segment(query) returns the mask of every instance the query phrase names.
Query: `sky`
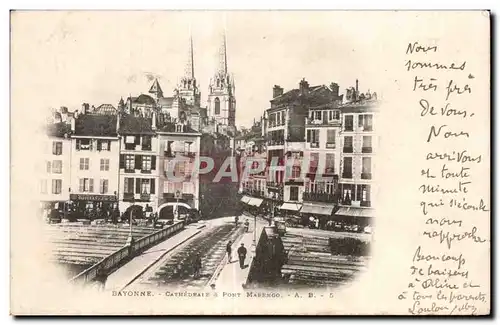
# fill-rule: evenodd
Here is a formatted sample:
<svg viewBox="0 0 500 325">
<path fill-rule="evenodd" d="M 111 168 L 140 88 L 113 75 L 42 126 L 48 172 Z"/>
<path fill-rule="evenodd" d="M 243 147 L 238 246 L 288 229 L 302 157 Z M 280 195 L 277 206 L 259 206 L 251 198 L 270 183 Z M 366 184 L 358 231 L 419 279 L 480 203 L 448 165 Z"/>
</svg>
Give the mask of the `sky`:
<svg viewBox="0 0 500 325">
<path fill-rule="evenodd" d="M 236 88 L 236 125 L 249 127 L 254 119 L 258 119 L 269 106 L 274 84 L 282 86 L 286 91 L 297 87 L 303 77 L 312 85 L 338 83 L 342 94 L 359 79 L 360 91 L 380 91 L 380 77 L 384 72 L 377 60 L 384 48 L 383 36 L 386 31 L 381 19 L 375 29 L 366 28 L 366 12 L 301 12 L 239 11 L 221 12 L 199 11 L 184 12 L 178 11 L 106 11 L 47 12 L 18 12 L 12 15 L 12 83 L 24 87 L 29 100 L 23 100 L 23 105 L 31 105 L 38 111 L 65 106 L 71 110 L 80 109 L 83 101 L 96 106 L 104 103 L 116 105 L 121 97 L 147 93 L 154 77 L 158 78 L 165 96 L 171 96 L 184 71 L 188 55 L 190 32 L 193 38 L 195 74 L 201 91 L 202 105 L 206 105 L 209 82 L 218 65 L 218 51 L 224 30 L 226 30 L 228 69 L 234 76 Z"/>
</svg>

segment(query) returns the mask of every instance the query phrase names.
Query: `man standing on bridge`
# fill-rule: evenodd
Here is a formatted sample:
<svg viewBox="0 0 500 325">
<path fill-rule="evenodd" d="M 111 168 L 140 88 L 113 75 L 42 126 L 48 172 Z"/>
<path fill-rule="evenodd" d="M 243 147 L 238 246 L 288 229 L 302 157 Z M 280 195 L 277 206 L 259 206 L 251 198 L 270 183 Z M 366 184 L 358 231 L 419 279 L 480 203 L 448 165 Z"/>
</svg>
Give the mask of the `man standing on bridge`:
<svg viewBox="0 0 500 325">
<path fill-rule="evenodd" d="M 244 264 L 247 252 L 247 250 L 244 246 L 244 243 L 242 243 L 240 247 L 239 247 L 237 251 L 239 259 L 240 267 L 242 269 L 244 268 Z"/>
</svg>

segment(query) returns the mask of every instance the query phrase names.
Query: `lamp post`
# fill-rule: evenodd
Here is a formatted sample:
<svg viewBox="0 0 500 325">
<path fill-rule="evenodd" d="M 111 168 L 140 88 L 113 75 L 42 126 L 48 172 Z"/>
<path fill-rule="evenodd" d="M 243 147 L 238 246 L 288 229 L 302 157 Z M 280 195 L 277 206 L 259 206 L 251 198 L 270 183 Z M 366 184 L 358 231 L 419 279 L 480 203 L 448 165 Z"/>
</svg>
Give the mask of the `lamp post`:
<svg viewBox="0 0 500 325">
<path fill-rule="evenodd" d="M 134 198 L 132 198 L 132 205 L 130 209 L 129 216 L 129 235 L 127 241 L 127 245 L 132 245 L 133 241 L 132 226 L 132 222 L 133 206 L 135 202 Z"/>
</svg>

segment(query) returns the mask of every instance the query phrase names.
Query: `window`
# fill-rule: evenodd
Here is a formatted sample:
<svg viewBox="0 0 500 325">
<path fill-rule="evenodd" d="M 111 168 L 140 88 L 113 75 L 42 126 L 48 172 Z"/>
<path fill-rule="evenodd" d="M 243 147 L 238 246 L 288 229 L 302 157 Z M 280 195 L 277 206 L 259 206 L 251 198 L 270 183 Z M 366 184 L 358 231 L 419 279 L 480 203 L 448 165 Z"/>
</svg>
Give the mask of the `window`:
<svg viewBox="0 0 500 325">
<path fill-rule="evenodd" d="M 62 180 L 60 179 L 53 179 L 52 182 L 52 194 L 60 194 L 62 190 Z"/>
<path fill-rule="evenodd" d="M 152 144 L 151 146 L 152 140 L 151 136 L 143 136 L 142 139 L 142 150 L 150 151 L 152 148 Z"/>
<path fill-rule="evenodd" d="M 100 171 L 109 171 L 109 159 L 100 159 Z"/>
<path fill-rule="evenodd" d="M 181 133 L 183 130 L 183 125 L 181 124 L 177 124 L 176 127 L 176 132 L 177 132 Z"/>
<path fill-rule="evenodd" d="M 52 173 L 61 174 L 62 172 L 62 161 L 60 160 L 54 160 L 52 163 Z"/>
<path fill-rule="evenodd" d="M 326 185 L 326 193 L 330 194 L 334 194 L 335 192 L 335 185 L 332 183 L 328 183 L 324 184 Z"/>
<path fill-rule="evenodd" d="M 371 153 L 372 151 L 372 137 L 370 136 L 363 136 L 362 152 L 365 153 Z"/>
<path fill-rule="evenodd" d="M 310 173 L 314 173 L 316 172 L 319 161 L 319 153 L 310 153 L 310 160 L 309 169 Z"/>
<path fill-rule="evenodd" d="M 334 129 L 328 129 L 327 132 L 327 144 L 335 144 L 335 141 L 336 133 Z"/>
<path fill-rule="evenodd" d="M 328 120 L 330 121 L 335 120 L 339 120 L 339 118 L 340 114 L 338 110 L 330 110 L 328 116 Z"/>
<path fill-rule="evenodd" d="M 328 174 L 334 174 L 334 159 L 335 155 L 332 153 L 328 153 L 326 154 L 325 165 L 325 173 Z"/>
<path fill-rule="evenodd" d="M 77 139 L 76 142 L 76 149 L 77 151 L 84 150 L 92 150 L 92 143 L 91 139 Z"/>
<path fill-rule="evenodd" d="M 175 183 L 167 181 L 165 181 L 164 184 L 164 193 L 174 193 Z"/>
<path fill-rule="evenodd" d="M 125 158 L 125 169 L 128 170 L 135 170 L 135 160 L 134 155 L 126 155 Z"/>
<path fill-rule="evenodd" d="M 342 177 L 345 178 L 352 178 L 352 157 L 344 157 L 343 166 L 343 173 Z"/>
<path fill-rule="evenodd" d="M 290 201 L 298 201 L 299 193 L 299 188 L 296 186 L 291 186 L 290 189 Z"/>
<path fill-rule="evenodd" d="M 47 161 L 46 165 L 46 169 L 47 173 L 51 173 L 51 162 L 49 161 Z"/>
<path fill-rule="evenodd" d="M 80 170 L 89 170 L 89 158 L 80 158 Z"/>
<path fill-rule="evenodd" d="M 47 194 L 47 180 L 45 179 L 43 180 L 41 180 L 40 187 L 40 192 L 43 194 Z"/>
<path fill-rule="evenodd" d="M 299 178 L 301 173 L 301 169 L 300 166 L 292 166 L 292 173 L 291 177 L 294 178 Z"/>
<path fill-rule="evenodd" d="M 136 143 L 136 139 L 135 136 L 127 136 L 124 138 L 125 144 L 125 149 L 128 150 L 135 150 Z"/>
<path fill-rule="evenodd" d="M 124 193 L 129 193 L 127 194 L 134 193 L 134 178 L 124 178 Z"/>
<path fill-rule="evenodd" d="M 369 157 L 363 157 L 362 160 L 362 171 L 361 178 L 364 179 L 371 179 L 371 158 Z"/>
<path fill-rule="evenodd" d="M 150 194 L 150 180 L 148 179 L 141 179 L 141 194 Z"/>
<path fill-rule="evenodd" d="M 313 144 L 319 144 L 319 136 L 320 130 L 318 129 L 311 129 L 307 130 L 307 139 L 306 139 L 308 143 Z M 314 145 L 310 145 L 312 146 Z"/>
<path fill-rule="evenodd" d="M 145 171 L 150 171 L 151 169 L 151 156 L 143 156 L 142 159 L 142 170 Z"/>
<path fill-rule="evenodd" d="M 220 113 L 220 101 L 218 97 L 216 97 L 214 103 L 214 113 L 215 115 L 219 115 Z"/>
<path fill-rule="evenodd" d="M 53 155 L 62 155 L 62 142 L 58 141 L 54 141 L 52 151 Z"/>
<path fill-rule="evenodd" d="M 87 192 L 91 193 L 94 191 L 93 186 L 94 185 L 93 182 L 94 180 L 90 178 L 81 178 L 83 179 L 79 179 L 79 191 L 82 192 Z"/>
<path fill-rule="evenodd" d="M 321 121 L 321 111 L 315 111 L 314 114 L 314 119 L 317 120 Z"/>
<path fill-rule="evenodd" d="M 373 115 L 371 114 L 367 114 L 363 115 L 359 115 L 358 120 L 358 126 L 364 130 L 365 131 L 372 131 L 373 127 Z"/>
<path fill-rule="evenodd" d="M 351 136 L 346 136 L 344 137 L 344 141 L 343 152 L 346 153 L 352 153 L 353 151 L 353 137 Z"/>
<path fill-rule="evenodd" d="M 281 114 L 281 125 L 285 125 L 285 111 L 282 111 Z"/>
<path fill-rule="evenodd" d="M 97 150 L 100 151 L 110 151 L 111 149 L 111 141 L 109 140 L 97 140 Z"/>
<path fill-rule="evenodd" d="M 101 179 L 100 182 L 100 194 L 104 194 L 108 193 L 108 180 L 106 179 Z"/>
<path fill-rule="evenodd" d="M 344 126 L 344 131 L 353 131 L 353 115 L 345 115 Z"/>
</svg>

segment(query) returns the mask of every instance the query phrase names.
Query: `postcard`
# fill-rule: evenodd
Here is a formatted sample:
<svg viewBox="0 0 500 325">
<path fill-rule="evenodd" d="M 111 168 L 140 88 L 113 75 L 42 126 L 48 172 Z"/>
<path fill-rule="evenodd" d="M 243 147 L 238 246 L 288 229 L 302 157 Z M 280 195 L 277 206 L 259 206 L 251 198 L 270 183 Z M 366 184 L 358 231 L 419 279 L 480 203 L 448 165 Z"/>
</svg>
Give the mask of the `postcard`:
<svg viewBox="0 0 500 325">
<path fill-rule="evenodd" d="M 466 316 L 488 315 L 491 309 L 490 166 L 490 11 L 22 11 L 11 11 L 11 315 L 347 315 Z"/>
</svg>

